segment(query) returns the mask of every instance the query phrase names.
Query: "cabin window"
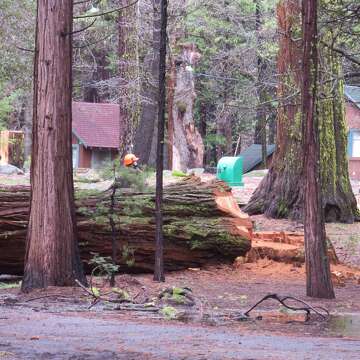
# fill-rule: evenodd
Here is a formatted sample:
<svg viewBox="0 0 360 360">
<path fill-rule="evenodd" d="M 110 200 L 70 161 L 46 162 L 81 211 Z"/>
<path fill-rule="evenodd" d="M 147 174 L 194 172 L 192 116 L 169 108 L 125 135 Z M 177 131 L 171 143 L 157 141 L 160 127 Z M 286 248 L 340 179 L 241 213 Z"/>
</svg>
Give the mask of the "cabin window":
<svg viewBox="0 0 360 360">
<path fill-rule="evenodd" d="M 74 169 L 78 168 L 79 164 L 79 145 L 77 144 L 73 144 L 72 147 L 72 164 Z"/>
<path fill-rule="evenodd" d="M 353 134 L 352 151 L 352 157 L 360 157 L 360 131 L 354 131 Z"/>
<path fill-rule="evenodd" d="M 353 129 L 349 131 L 348 138 L 348 153 L 349 157 L 360 157 L 360 130 L 353 130 Z"/>
</svg>

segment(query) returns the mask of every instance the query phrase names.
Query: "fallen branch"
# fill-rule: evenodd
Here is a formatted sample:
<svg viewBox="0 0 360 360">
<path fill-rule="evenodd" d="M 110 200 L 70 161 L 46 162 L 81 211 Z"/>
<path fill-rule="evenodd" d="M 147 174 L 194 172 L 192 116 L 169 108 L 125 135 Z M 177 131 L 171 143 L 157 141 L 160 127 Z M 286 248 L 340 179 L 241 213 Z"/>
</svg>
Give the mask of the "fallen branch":
<svg viewBox="0 0 360 360">
<path fill-rule="evenodd" d="M 50 295 L 45 295 L 29 299 L 25 301 L 25 303 L 30 302 L 37 300 L 53 297 L 62 298 L 67 298 L 65 299 L 73 298 L 73 296 L 69 296 L 58 294 L 48 294 Z"/>
<path fill-rule="evenodd" d="M 322 307 L 314 307 L 307 303 L 297 298 L 290 296 L 284 296 L 282 297 L 276 294 L 269 294 L 264 297 L 254 305 L 246 312 L 243 314 L 247 317 L 249 317 L 249 313 L 259 305 L 263 302 L 268 299 L 274 299 L 280 302 L 285 308 L 295 311 L 302 311 L 306 312 L 306 317 L 305 322 L 309 321 L 310 319 L 311 312 L 313 312 L 319 316 L 324 320 L 326 320 L 329 318 L 330 314 L 328 310 Z M 288 300 L 293 300 L 300 303 L 306 307 L 295 307 L 284 303 Z"/>
<path fill-rule="evenodd" d="M 87 294 L 93 297 L 94 299 L 90 306 L 89 305 L 89 309 L 91 308 L 99 302 L 102 301 L 119 304 L 122 304 L 118 306 L 117 306 L 115 310 L 139 311 L 152 312 L 157 312 L 161 309 L 157 307 L 152 305 L 150 306 L 145 305 L 147 304 L 137 304 L 132 301 L 133 300 L 121 299 L 122 300 L 113 299 L 99 295 L 97 295 L 92 291 L 92 287 L 90 290 L 87 288 L 76 279 L 75 281 L 86 293 Z M 124 303 L 129 303 L 125 305 Z"/>
</svg>

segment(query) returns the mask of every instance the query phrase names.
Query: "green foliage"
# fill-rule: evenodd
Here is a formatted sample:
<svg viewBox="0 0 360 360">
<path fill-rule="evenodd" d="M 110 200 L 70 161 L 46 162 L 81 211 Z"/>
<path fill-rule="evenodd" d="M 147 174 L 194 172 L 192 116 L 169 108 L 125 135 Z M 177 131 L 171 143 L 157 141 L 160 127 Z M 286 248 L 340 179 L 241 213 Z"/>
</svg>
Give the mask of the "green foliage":
<svg viewBox="0 0 360 360">
<path fill-rule="evenodd" d="M 278 208 L 277 213 L 280 218 L 288 217 L 287 216 L 289 211 L 288 206 L 286 201 L 281 199 L 278 203 Z"/>
<path fill-rule="evenodd" d="M 173 287 L 172 291 L 172 295 L 171 295 L 170 299 L 178 304 L 185 304 L 187 299 L 186 299 L 185 295 L 185 291 L 183 288 Z"/>
<path fill-rule="evenodd" d="M 178 111 L 182 114 L 184 114 L 186 112 L 187 108 L 187 107 L 186 103 L 185 103 L 181 101 L 180 101 L 176 104 Z"/>
<path fill-rule="evenodd" d="M 99 297 L 100 295 L 100 291 L 99 289 L 95 287 L 91 287 L 90 291 L 95 295 L 93 296 Z"/>
<path fill-rule="evenodd" d="M 172 172 L 172 176 L 177 177 L 187 177 L 187 174 L 179 170 L 175 170 L 173 171 Z"/>
<path fill-rule="evenodd" d="M 112 292 L 116 293 L 118 295 L 118 299 L 121 300 L 126 300 L 124 301 L 130 300 L 131 297 L 130 297 L 129 293 L 122 289 L 116 288 L 112 288 Z"/>
<path fill-rule="evenodd" d="M 23 165 L 25 171 L 29 171 L 31 166 L 31 156 L 28 156 L 26 160 L 25 158 L 24 165 L 24 167 Z"/>
<path fill-rule="evenodd" d="M 206 148 L 211 148 L 215 146 L 221 145 L 225 145 L 226 143 L 226 139 L 224 136 L 215 134 L 208 134 L 204 139 L 204 144 Z"/>
<path fill-rule="evenodd" d="M 124 244 L 122 247 L 122 261 L 129 267 L 131 267 L 135 265 L 135 248 L 132 247 L 127 244 Z"/>
<path fill-rule="evenodd" d="M 0 81 L 0 130 L 7 128 L 7 123 L 8 117 L 10 114 L 14 109 L 13 104 L 15 100 L 16 100 L 20 93 L 20 91 L 14 91 L 7 95 L 6 96 L 5 87 Z"/>
<path fill-rule="evenodd" d="M 77 200 L 86 199 L 90 197 L 99 195 L 100 191 L 96 189 L 84 189 L 80 190 L 76 190 L 75 193 L 75 199 Z"/>
<path fill-rule="evenodd" d="M 20 282 L 8 283 L 0 282 L 0 289 L 5 289 L 20 288 L 21 284 L 21 280 Z"/>
<path fill-rule="evenodd" d="M 113 274 L 117 273 L 119 269 L 119 266 L 112 263 L 112 261 L 111 257 L 105 257 L 101 256 L 97 253 L 90 253 L 94 256 L 87 262 L 91 265 L 94 265 L 94 271 L 96 268 L 96 273 L 100 276 L 106 275 L 110 276 Z"/>
<path fill-rule="evenodd" d="M 200 63 L 195 68 L 197 95 L 195 106 L 195 117 L 197 124 L 205 120 L 207 125 L 205 143 L 207 150 L 216 148 L 225 149 L 229 139 L 225 140 L 219 136 L 219 119 L 225 123 L 232 122 L 232 145 L 235 146 L 239 134 L 250 136 L 253 130 L 256 118 L 256 111 L 258 100 L 259 87 L 266 90 L 270 98 L 275 97 L 274 89 L 269 89 L 268 85 L 258 83 L 256 64 L 257 60 L 256 56 L 260 55 L 267 64 L 267 82 L 276 72 L 276 59 L 278 48 L 278 44 L 276 40 L 276 31 L 277 25 L 275 12 L 276 0 L 260 0 L 262 27 L 261 34 L 257 34 L 255 23 L 255 2 L 251 0 L 237 0 L 229 2 L 222 2 L 211 0 L 200 6 L 196 0 L 190 0 L 188 14 L 185 20 L 185 26 L 189 35 L 186 41 L 195 43 L 202 56 Z M 269 104 L 265 112 L 275 111 Z M 212 156 L 215 152 L 208 152 Z"/>
<path fill-rule="evenodd" d="M 170 306 L 165 306 L 160 310 L 161 314 L 165 317 L 166 320 L 175 320 L 177 317 L 178 312 L 174 307 Z"/>
<path fill-rule="evenodd" d="M 131 188 L 136 191 L 143 192 L 147 190 L 148 188 L 146 181 L 153 171 L 146 169 L 141 171 L 128 167 L 130 168 L 120 166 L 118 159 L 113 162 L 109 162 L 101 169 L 100 176 L 104 179 L 112 179 L 116 178 L 117 185 L 123 188 Z"/>
<path fill-rule="evenodd" d="M 0 0 L 0 14 L 1 19 L 0 26 L 0 37 L 2 41 L 0 49 L 0 128 L 8 127 L 8 118 L 10 114 L 15 112 L 20 113 L 25 98 L 29 98 L 31 92 L 32 78 L 32 67 L 33 57 L 31 52 L 25 52 L 18 49 L 20 47 L 31 49 L 34 43 L 34 32 L 36 0 L 24 0 L 20 2 L 8 0 Z"/>
</svg>

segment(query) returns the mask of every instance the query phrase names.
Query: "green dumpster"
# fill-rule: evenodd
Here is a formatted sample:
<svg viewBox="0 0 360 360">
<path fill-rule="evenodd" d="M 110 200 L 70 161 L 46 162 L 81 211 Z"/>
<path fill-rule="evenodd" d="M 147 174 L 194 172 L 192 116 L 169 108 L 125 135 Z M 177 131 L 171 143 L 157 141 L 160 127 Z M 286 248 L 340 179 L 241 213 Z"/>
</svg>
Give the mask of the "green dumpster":
<svg viewBox="0 0 360 360">
<path fill-rule="evenodd" d="M 230 186 L 244 186 L 242 179 L 243 171 L 243 160 L 241 156 L 237 157 L 224 157 L 219 160 L 217 167 L 217 179 L 221 180 L 225 182 Z"/>
</svg>

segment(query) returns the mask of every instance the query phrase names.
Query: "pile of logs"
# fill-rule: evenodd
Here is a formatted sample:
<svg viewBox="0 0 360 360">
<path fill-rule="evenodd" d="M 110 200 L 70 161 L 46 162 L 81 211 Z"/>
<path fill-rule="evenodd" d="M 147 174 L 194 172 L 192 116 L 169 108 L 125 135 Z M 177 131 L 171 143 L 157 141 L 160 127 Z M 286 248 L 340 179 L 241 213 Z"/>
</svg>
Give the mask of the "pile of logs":
<svg viewBox="0 0 360 360">
<path fill-rule="evenodd" d="M 250 219 L 240 211 L 228 187 L 224 183 L 216 181 L 203 183 L 197 178 L 189 178 L 164 188 L 164 203 L 165 269 L 176 270 L 221 262 L 232 262 L 236 257 L 245 255 L 251 249 L 252 227 Z M 155 194 L 151 191 L 141 193 L 119 188 L 111 188 L 103 192 L 77 191 L 76 198 L 78 234 L 81 256 L 88 271 L 87 261 L 96 253 L 102 256 L 110 256 L 112 247 L 112 234 L 116 234 L 117 261 L 122 271 L 140 272 L 153 270 L 155 225 L 154 212 Z M 27 226 L 29 214 L 30 188 L 25 186 L 1 186 L 0 191 L 0 273 L 15 274 L 22 274 Z M 111 226 L 110 217 L 114 221 L 115 228 Z"/>
</svg>

